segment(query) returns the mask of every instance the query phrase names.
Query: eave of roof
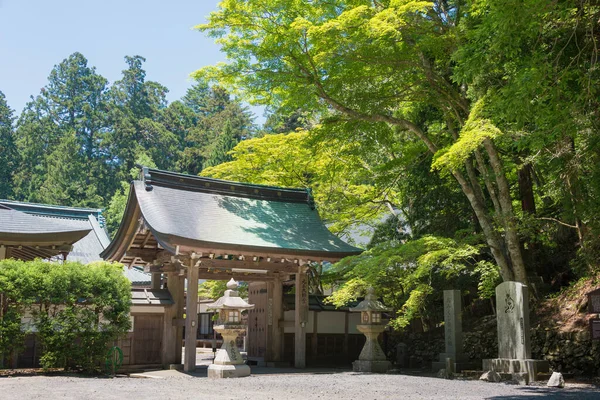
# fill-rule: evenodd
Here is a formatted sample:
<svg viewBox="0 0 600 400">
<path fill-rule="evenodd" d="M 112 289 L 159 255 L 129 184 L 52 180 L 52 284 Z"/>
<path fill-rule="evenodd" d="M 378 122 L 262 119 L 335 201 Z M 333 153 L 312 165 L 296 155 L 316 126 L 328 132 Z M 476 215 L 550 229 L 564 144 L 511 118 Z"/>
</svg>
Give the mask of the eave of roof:
<svg viewBox="0 0 600 400">
<path fill-rule="evenodd" d="M 78 261 L 84 264 L 95 261 L 102 260 L 100 254 L 108 245 L 110 241 L 104 228 L 100 225 L 101 209 L 73 207 L 59 206 L 55 205 L 31 203 L 7 200 L 0 200 L 0 208 L 15 210 L 34 217 L 38 217 L 45 221 L 60 225 L 72 230 L 83 230 L 90 229 L 89 233 L 74 243 L 68 255 L 68 260 Z M 45 258 L 49 256 L 44 253 L 40 253 L 38 257 Z M 20 238 L 21 244 L 23 244 L 23 238 Z M 14 239 L 17 236 L 12 235 Z"/>
<path fill-rule="evenodd" d="M 47 217 L 56 217 L 63 218 L 87 220 L 89 215 L 94 215 L 97 219 L 101 214 L 102 209 L 89 208 L 73 207 L 54 205 L 34 203 L 23 202 L 11 200 L 0 199 L 0 205 L 8 206 L 8 208 L 23 212 L 32 215 L 37 215 Z"/>
<path fill-rule="evenodd" d="M 37 245 L 42 246 L 60 245 L 67 244 L 71 245 L 85 236 L 91 231 L 91 228 L 75 228 L 67 225 L 59 220 L 54 220 L 24 213 L 19 211 L 13 210 L 0 209 L 0 244 L 15 246 L 24 245 L 33 246 Z"/>
</svg>

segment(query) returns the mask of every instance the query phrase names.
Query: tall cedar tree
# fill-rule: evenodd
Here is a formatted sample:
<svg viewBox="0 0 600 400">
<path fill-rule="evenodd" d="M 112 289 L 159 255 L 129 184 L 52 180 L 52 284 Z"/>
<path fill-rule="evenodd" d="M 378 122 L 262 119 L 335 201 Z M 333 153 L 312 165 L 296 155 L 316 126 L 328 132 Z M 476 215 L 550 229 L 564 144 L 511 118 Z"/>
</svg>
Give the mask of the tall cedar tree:
<svg viewBox="0 0 600 400">
<path fill-rule="evenodd" d="M 12 176 L 17 160 L 18 155 L 15 142 L 13 124 L 14 120 L 13 111 L 8 105 L 4 94 L 0 90 L 0 198 L 11 198 L 13 194 L 13 180 Z"/>
</svg>

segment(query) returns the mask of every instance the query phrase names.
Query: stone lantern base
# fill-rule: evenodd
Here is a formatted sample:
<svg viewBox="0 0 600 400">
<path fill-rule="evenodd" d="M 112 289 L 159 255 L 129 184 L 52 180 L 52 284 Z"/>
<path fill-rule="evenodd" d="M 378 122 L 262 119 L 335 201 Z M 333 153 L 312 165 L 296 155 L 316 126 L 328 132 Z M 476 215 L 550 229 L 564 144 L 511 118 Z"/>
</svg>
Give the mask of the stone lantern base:
<svg viewBox="0 0 600 400">
<path fill-rule="evenodd" d="M 391 367 L 391 363 L 388 361 L 377 361 L 361 360 L 357 360 L 353 362 L 353 372 L 367 372 L 382 373 L 386 373 Z"/>
<path fill-rule="evenodd" d="M 251 370 L 249 366 L 245 364 L 236 344 L 236 337 L 245 332 L 245 326 L 239 325 L 216 325 L 213 329 L 222 335 L 223 339 L 222 347 L 217 351 L 214 362 L 208 368 L 208 378 L 234 378 L 250 376 Z"/>
<path fill-rule="evenodd" d="M 244 364 L 240 365 L 225 365 L 211 364 L 208 368 L 208 378 L 233 378 L 250 376 L 251 372 L 250 367 Z"/>
<path fill-rule="evenodd" d="M 353 362 L 353 372 L 364 372 L 385 373 L 391 368 L 391 364 L 386 358 L 377 340 L 379 334 L 385 329 L 385 325 L 378 325 L 365 324 L 361 325 L 357 325 L 357 329 L 366 336 L 366 342 L 360 354 L 359 359 Z"/>
</svg>

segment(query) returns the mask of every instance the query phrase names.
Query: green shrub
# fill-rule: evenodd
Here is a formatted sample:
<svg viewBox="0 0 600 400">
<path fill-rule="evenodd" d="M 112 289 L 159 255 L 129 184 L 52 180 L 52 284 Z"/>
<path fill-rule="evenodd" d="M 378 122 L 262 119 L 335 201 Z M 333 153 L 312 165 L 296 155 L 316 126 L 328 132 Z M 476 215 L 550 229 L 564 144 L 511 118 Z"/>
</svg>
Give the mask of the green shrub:
<svg viewBox="0 0 600 400">
<path fill-rule="evenodd" d="M 51 263 L 40 260 L 29 262 L 10 260 L 0 261 L 0 291 L 4 298 L 4 307 L 7 311 L 0 322 L 0 351 L 5 357 L 22 347 L 24 334 L 34 326 L 42 347 L 41 364 L 44 368 L 63 367 L 69 369 L 80 369 L 87 372 L 96 372 L 101 365 L 107 348 L 111 342 L 127 332 L 130 326 L 129 315 L 131 297 L 129 281 L 124 276 L 120 265 L 101 262 L 85 265 L 75 262 L 66 262 L 62 264 Z M 22 327 L 21 318 L 27 314 L 32 316 L 31 324 Z"/>
</svg>

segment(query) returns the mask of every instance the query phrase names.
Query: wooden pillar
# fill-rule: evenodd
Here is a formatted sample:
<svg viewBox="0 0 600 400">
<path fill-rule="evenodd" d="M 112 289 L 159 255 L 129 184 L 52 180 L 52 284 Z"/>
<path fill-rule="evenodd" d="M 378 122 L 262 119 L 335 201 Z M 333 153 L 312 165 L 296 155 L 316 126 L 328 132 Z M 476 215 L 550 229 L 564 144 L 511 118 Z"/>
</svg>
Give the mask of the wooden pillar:
<svg viewBox="0 0 600 400">
<path fill-rule="evenodd" d="M 4 260 L 6 257 L 7 250 L 5 246 L 4 245 L 0 245 L 0 260 Z"/>
<path fill-rule="evenodd" d="M 281 361 L 283 332 L 282 330 L 283 308 L 282 283 L 281 279 L 277 278 L 272 282 L 267 282 L 267 326 L 266 349 L 266 354 L 265 361 Z"/>
<path fill-rule="evenodd" d="M 296 292 L 295 295 L 295 359 L 294 366 L 297 368 L 306 368 L 306 329 L 308 313 L 308 285 L 307 276 L 303 266 L 299 266 L 296 274 L 295 287 Z"/>
<path fill-rule="evenodd" d="M 184 291 L 185 281 L 185 277 L 182 275 L 176 274 L 175 277 L 176 294 L 173 298 L 175 303 L 174 305 L 177 313 L 176 318 L 180 321 L 184 322 L 184 307 L 185 295 Z M 182 364 L 183 338 L 183 324 L 177 324 L 176 329 L 176 348 L 175 355 L 176 353 L 175 364 Z"/>
<path fill-rule="evenodd" d="M 161 274 L 160 272 L 156 272 L 151 274 L 151 287 L 154 291 L 155 290 L 161 289 Z"/>
<path fill-rule="evenodd" d="M 199 269 L 195 266 L 196 260 L 192 257 L 188 266 L 187 275 L 187 288 L 186 311 L 186 316 L 185 325 L 186 331 L 185 344 L 184 367 L 184 372 L 191 372 L 195 371 L 196 365 L 197 322 L 198 318 L 197 308 L 198 300 L 198 283 Z"/>
<path fill-rule="evenodd" d="M 179 309 L 183 307 L 179 291 L 183 289 L 179 284 L 179 277 L 177 272 L 170 272 L 166 274 L 167 278 L 167 287 L 174 302 L 173 305 L 165 307 L 162 349 L 162 364 L 166 367 L 171 364 L 181 364 L 181 338 L 177 336 L 178 330 L 182 330 L 178 321 L 183 317 L 179 313 Z M 179 338 L 179 346 L 176 345 Z M 179 350 L 179 357 L 177 356 Z"/>
<path fill-rule="evenodd" d="M 284 335 L 283 328 L 283 287 L 281 279 L 278 278 L 273 281 L 273 335 L 271 342 L 272 354 L 272 361 L 282 361 L 283 336 Z"/>
<path fill-rule="evenodd" d="M 318 358 L 318 314 L 320 314 L 316 311 L 313 311 L 313 332 L 311 336 L 311 345 L 312 351 L 311 355 L 313 359 L 314 360 Z"/>
</svg>

